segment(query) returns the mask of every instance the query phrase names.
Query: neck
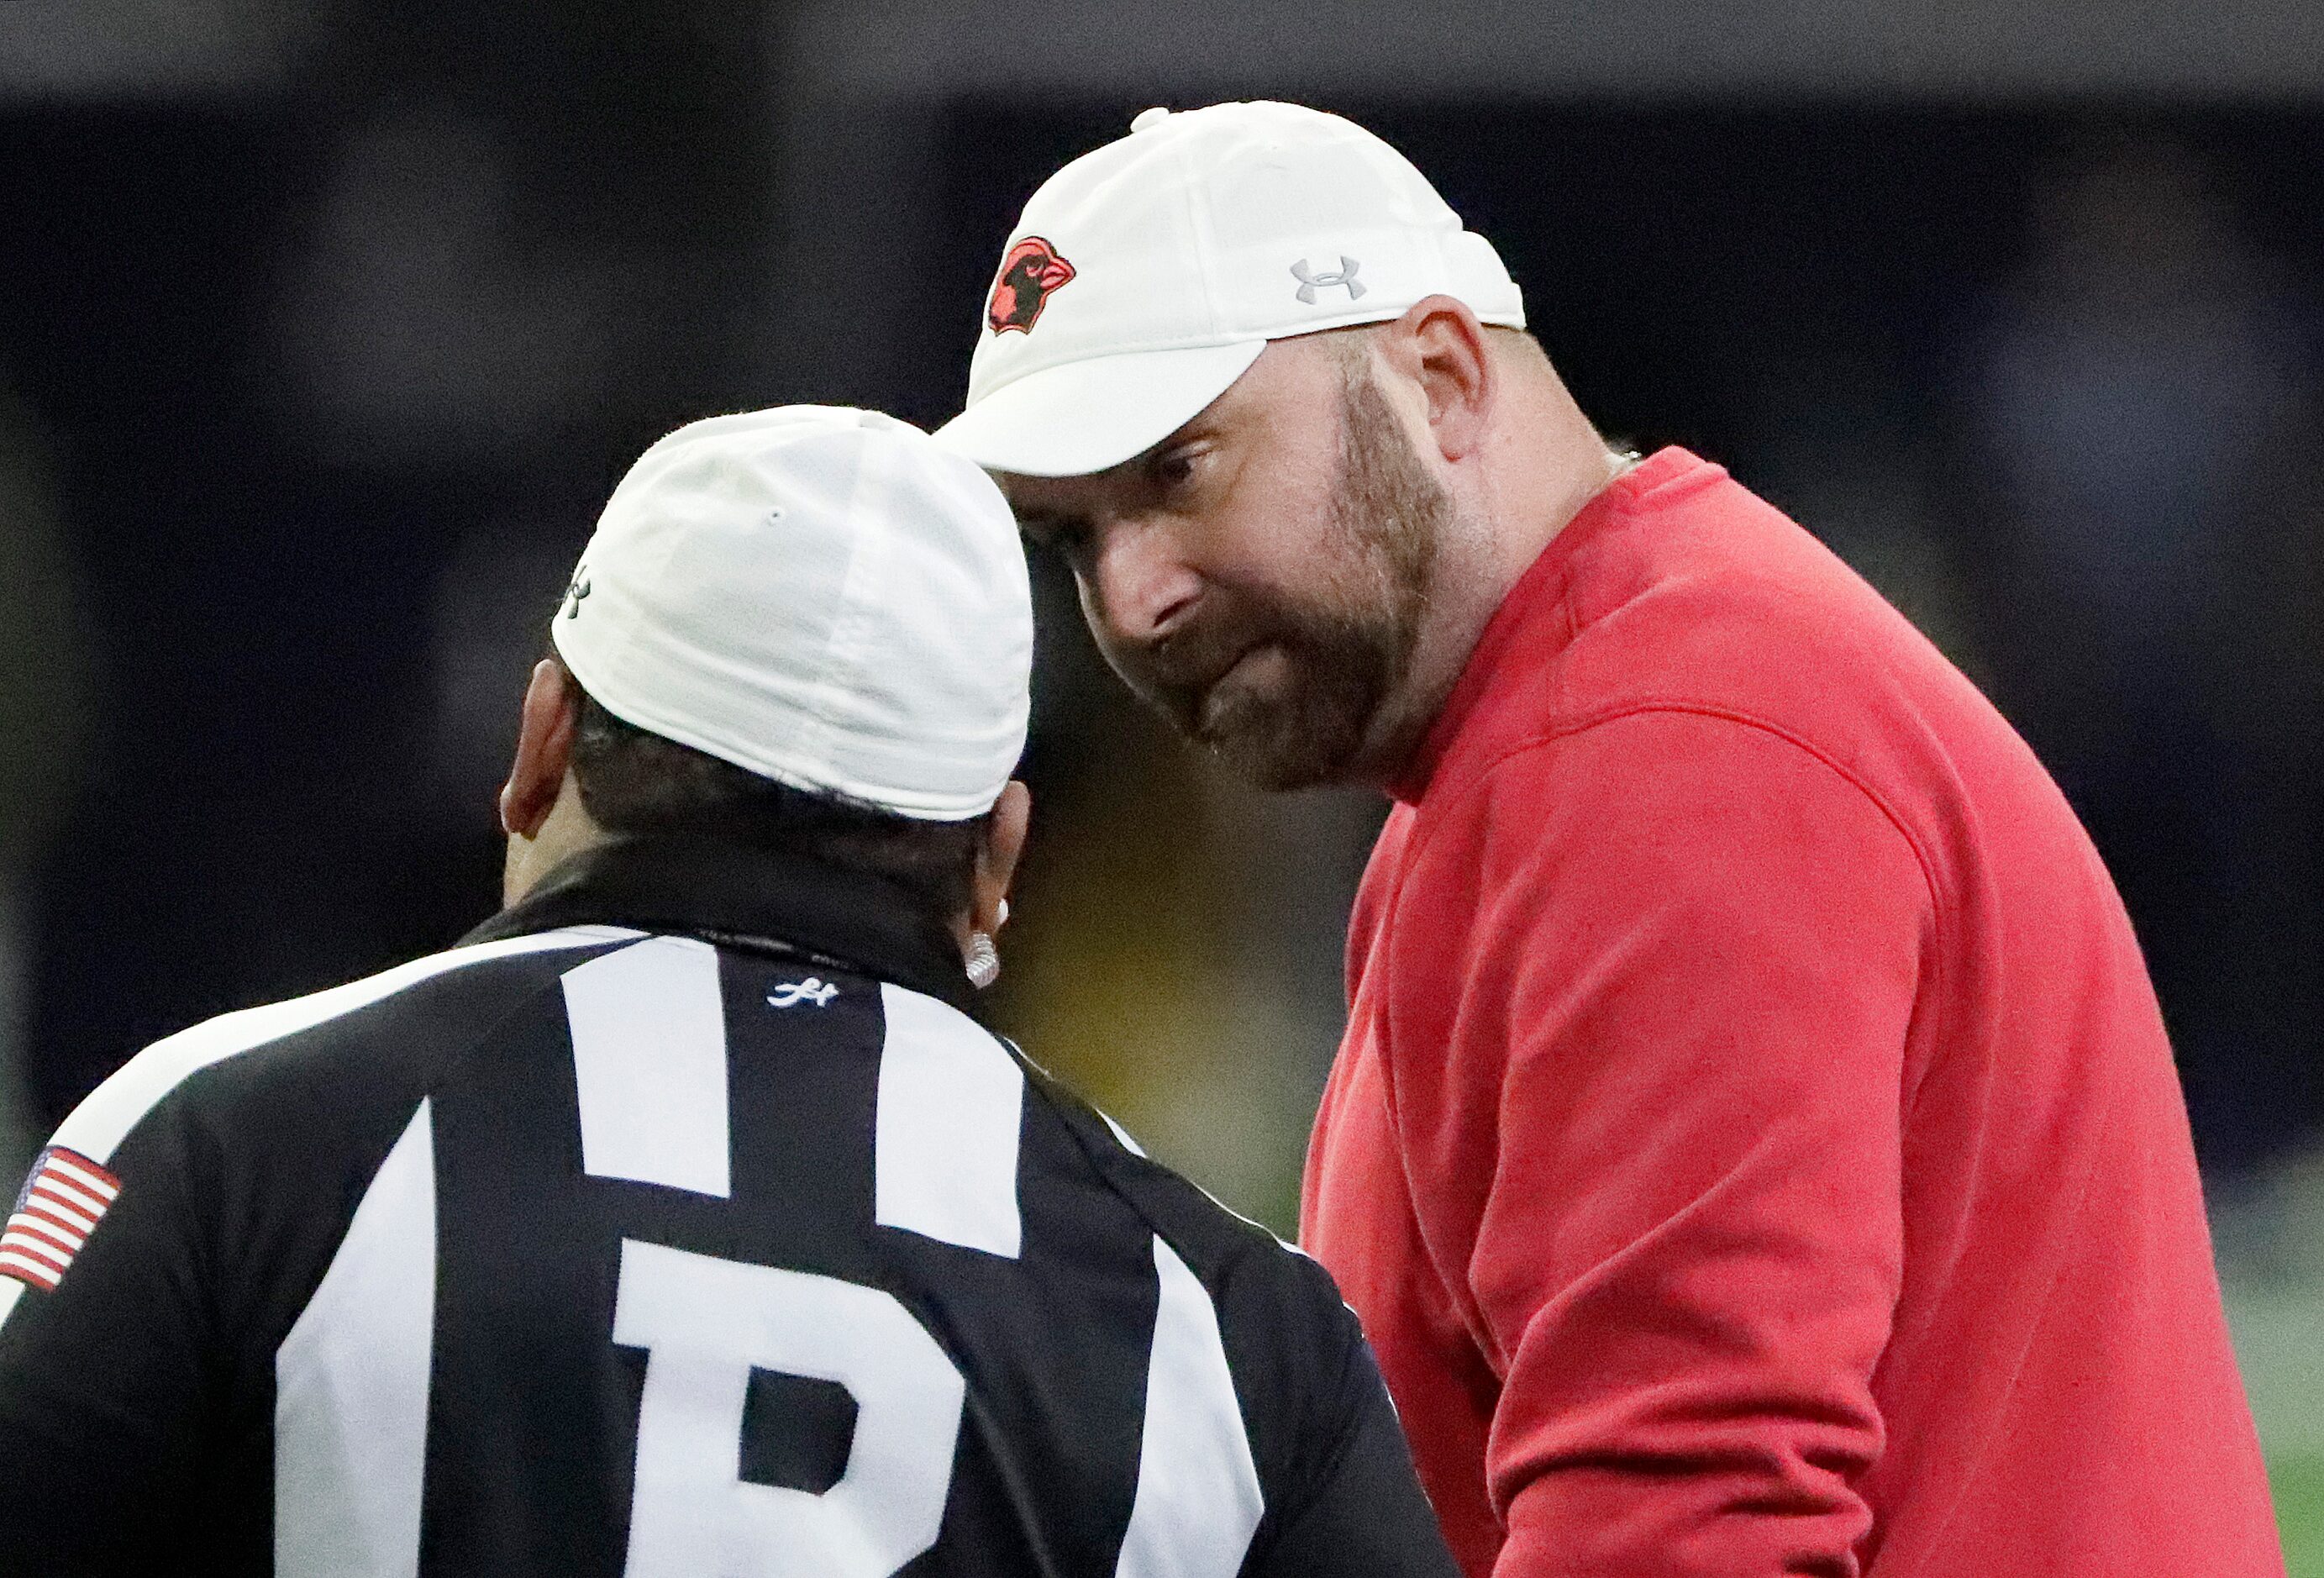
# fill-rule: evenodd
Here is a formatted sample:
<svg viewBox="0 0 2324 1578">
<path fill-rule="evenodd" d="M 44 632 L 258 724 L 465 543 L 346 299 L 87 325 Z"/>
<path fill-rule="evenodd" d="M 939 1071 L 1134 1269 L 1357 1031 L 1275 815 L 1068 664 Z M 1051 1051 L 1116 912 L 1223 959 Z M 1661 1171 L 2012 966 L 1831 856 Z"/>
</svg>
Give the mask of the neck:
<svg viewBox="0 0 2324 1578">
<path fill-rule="evenodd" d="M 717 834 L 672 832 L 613 837 L 586 850 L 576 850 L 537 882 L 524 899 L 469 933 L 466 941 L 481 942 L 583 925 L 614 925 L 646 932 L 674 934 L 878 976 L 965 1009 L 971 997 L 959 947 L 920 896 L 894 881 L 803 851 L 776 850 Z"/>
<path fill-rule="evenodd" d="M 512 907 L 522 901 L 549 872 L 573 856 L 607 842 L 608 836 L 582 807 L 577 791 L 569 780 L 544 820 L 530 836 L 510 835 L 504 864 L 503 891 L 503 907 Z"/>
<path fill-rule="evenodd" d="M 1550 543 L 1635 457 L 1612 453 L 1553 372 L 1543 367 L 1544 380 L 1528 379 L 1511 392 L 1508 410 L 1453 487 L 1457 518 L 1440 548 L 1427 607 L 1405 682 L 1376 715 L 1355 777 L 1383 789 L 1401 776 L 1426 736 L 1485 630 L 1511 591 Z"/>
</svg>

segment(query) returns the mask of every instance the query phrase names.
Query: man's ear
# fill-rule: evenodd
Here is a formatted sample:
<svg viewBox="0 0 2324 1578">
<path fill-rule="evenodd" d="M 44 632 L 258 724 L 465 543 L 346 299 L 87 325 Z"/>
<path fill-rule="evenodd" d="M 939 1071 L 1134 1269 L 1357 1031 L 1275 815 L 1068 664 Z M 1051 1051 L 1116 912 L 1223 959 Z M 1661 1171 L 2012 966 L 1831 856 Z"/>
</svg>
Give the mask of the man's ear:
<svg viewBox="0 0 2324 1578">
<path fill-rule="evenodd" d="M 1461 461 L 1480 447 L 1488 430 L 1490 408 L 1499 388 L 1498 369 L 1483 328 L 1469 307 L 1450 296 L 1433 295 L 1417 302 L 1378 337 L 1375 346 L 1392 369 L 1416 385 L 1425 400 L 1425 416 L 1438 452 L 1448 461 Z"/>
<path fill-rule="evenodd" d="M 558 799 L 570 763 L 573 740 L 577 724 L 580 692 L 561 663 L 545 657 L 534 668 L 522 703 L 520 736 L 510 775 L 499 796 L 500 826 L 509 836 L 530 839 L 536 835 Z"/>
<path fill-rule="evenodd" d="M 978 852 L 971 907 L 970 928 L 991 936 L 999 932 L 1003 905 L 1024 847 L 1029 826 L 1030 795 L 1025 783 L 1012 780 L 1003 789 L 991 813 L 985 841 Z"/>
</svg>

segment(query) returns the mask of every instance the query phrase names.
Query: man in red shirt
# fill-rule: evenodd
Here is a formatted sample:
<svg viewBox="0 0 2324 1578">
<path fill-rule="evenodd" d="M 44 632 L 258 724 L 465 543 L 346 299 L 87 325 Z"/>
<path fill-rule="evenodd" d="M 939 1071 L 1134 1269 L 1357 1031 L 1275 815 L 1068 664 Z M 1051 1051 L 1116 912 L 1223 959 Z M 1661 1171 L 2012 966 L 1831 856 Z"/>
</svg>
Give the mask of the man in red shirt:
<svg viewBox="0 0 2324 1578">
<path fill-rule="evenodd" d="M 2224 1324 L 2181 1093 L 2135 940 L 2100 861 L 2039 763 L 1973 687 L 1837 558 L 1715 466 L 1673 448 L 1638 462 L 1609 453 L 1532 340 L 1500 263 L 1397 154 L 1344 121 L 1284 105 L 1141 115 L 1132 135 L 1069 164 L 1028 203 L 990 310 L 966 411 L 942 437 L 1000 474 L 1027 531 L 1065 553 L 1099 642 L 1129 684 L 1228 763 L 1268 786 L 1371 781 L 1397 801 L 1364 881 L 1349 949 L 1351 1019 L 1309 1152 L 1304 1232 L 1370 1330 L 1440 1517 L 1471 1575 L 2280 1574 L 2264 1475 Z"/>
</svg>

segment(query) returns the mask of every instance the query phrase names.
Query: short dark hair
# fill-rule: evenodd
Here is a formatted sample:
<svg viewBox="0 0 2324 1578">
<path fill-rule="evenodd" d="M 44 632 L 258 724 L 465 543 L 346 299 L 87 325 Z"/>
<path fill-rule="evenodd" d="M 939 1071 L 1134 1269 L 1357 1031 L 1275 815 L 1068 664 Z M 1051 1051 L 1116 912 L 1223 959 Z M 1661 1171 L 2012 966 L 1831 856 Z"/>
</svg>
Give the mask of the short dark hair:
<svg viewBox="0 0 2324 1578">
<path fill-rule="evenodd" d="M 766 777 L 628 723 L 611 713 L 575 682 L 581 702 L 570 762 L 584 807 L 598 826 L 613 834 L 636 836 L 685 835 L 724 837 L 762 849 L 801 854 L 894 881 L 947 921 L 970 909 L 977 857 L 991 814 L 959 821 L 914 819 L 835 792 L 800 789 Z"/>
</svg>

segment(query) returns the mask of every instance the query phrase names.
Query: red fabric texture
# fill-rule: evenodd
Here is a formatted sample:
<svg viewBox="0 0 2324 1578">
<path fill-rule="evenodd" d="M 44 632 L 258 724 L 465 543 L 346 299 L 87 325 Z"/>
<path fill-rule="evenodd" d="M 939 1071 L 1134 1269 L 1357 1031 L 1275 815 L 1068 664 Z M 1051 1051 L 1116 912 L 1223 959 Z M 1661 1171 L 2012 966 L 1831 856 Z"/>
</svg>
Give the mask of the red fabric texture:
<svg viewBox="0 0 2324 1578">
<path fill-rule="evenodd" d="M 1351 1022 L 1308 1156 L 1304 1235 L 1368 1325 L 1438 1511 L 1470 1577 L 1806 1574 L 1926 1578 L 2282 1573 L 2263 1466 L 2223 1319 L 2182 1099 L 2143 960 L 2109 877 L 2048 775 L 1997 714 L 1907 623 L 1812 539 L 1713 466 L 1666 449 L 1613 484 L 1555 539 L 1491 623 L 1406 784 L 1368 870 L 1350 937 Z"/>
</svg>

